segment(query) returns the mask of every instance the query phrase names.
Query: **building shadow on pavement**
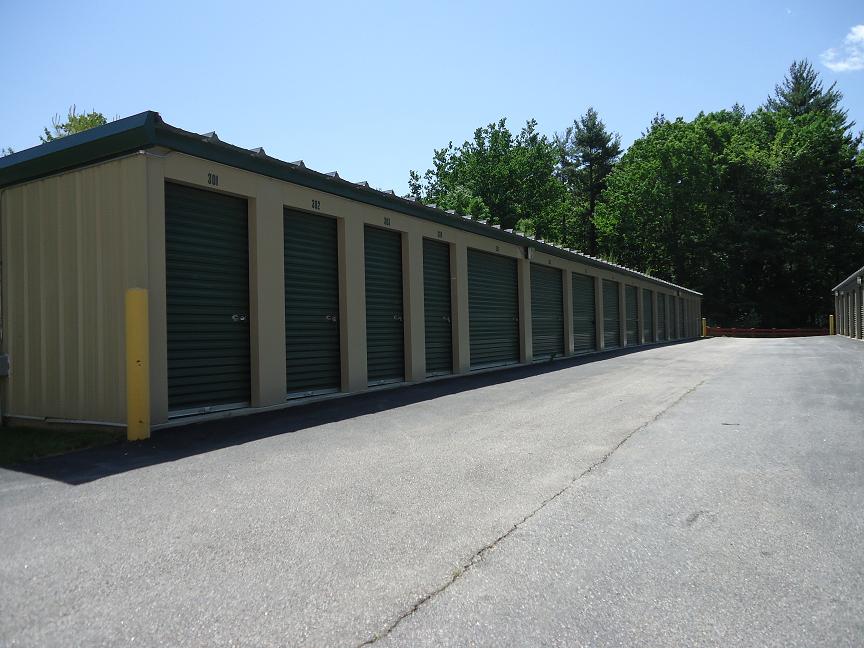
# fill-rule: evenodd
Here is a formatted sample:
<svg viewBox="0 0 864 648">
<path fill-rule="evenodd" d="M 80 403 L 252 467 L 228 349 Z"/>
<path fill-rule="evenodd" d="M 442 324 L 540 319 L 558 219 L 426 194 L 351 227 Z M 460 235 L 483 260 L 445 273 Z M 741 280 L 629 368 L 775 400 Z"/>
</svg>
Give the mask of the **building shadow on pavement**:
<svg viewBox="0 0 864 648">
<path fill-rule="evenodd" d="M 166 462 L 172 462 L 192 456 L 269 437 L 376 413 L 449 395 L 513 381 L 651 349 L 690 343 L 698 340 L 678 341 L 563 358 L 504 369 L 469 374 L 394 388 L 372 390 L 338 398 L 302 403 L 289 407 L 242 416 L 230 417 L 155 430 L 149 440 L 104 446 L 8 466 L 1 468 L 59 481 L 71 485 L 80 485 L 106 477 Z"/>
</svg>

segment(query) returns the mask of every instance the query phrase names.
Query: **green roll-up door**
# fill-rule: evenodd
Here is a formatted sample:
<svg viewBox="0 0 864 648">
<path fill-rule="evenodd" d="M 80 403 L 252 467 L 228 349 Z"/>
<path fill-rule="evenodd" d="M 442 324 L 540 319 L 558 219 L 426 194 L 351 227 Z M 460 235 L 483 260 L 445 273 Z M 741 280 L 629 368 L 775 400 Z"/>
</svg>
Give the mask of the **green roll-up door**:
<svg viewBox="0 0 864 648">
<path fill-rule="evenodd" d="M 604 340 L 605 350 L 619 348 L 621 344 L 620 335 L 620 318 L 619 295 L 619 286 L 618 282 L 603 279 L 603 302 L 604 324 Z"/>
<path fill-rule="evenodd" d="M 668 325 L 668 338 L 674 341 L 677 337 L 677 333 L 676 300 L 675 296 L 671 295 L 667 297 Z"/>
<path fill-rule="evenodd" d="M 284 209 L 283 217 L 284 225 L 285 323 L 287 391 L 291 398 L 335 391 L 340 388 L 341 378 L 337 221 L 335 219 Z"/>
<path fill-rule="evenodd" d="M 166 296 L 168 405 L 171 415 L 199 413 L 249 404 L 251 390 L 250 371 L 248 213 L 247 200 L 166 182 L 165 191 Z"/>
<path fill-rule="evenodd" d="M 536 264 L 531 264 L 531 301 L 532 323 L 532 344 L 534 360 L 542 360 L 564 355 L 563 279 L 561 270 Z"/>
<path fill-rule="evenodd" d="M 472 369 L 518 363 L 520 355 L 519 340 L 518 273 L 516 259 L 469 249 L 468 256 L 469 320 L 470 360 Z"/>
<path fill-rule="evenodd" d="M 667 337 L 670 341 L 675 339 L 675 316 L 674 303 L 675 297 L 670 295 L 667 298 Z"/>
<path fill-rule="evenodd" d="M 654 308 L 653 305 L 653 292 L 647 289 L 643 289 L 643 336 L 646 344 L 654 342 L 653 319 Z"/>
<path fill-rule="evenodd" d="M 677 340 L 681 335 L 681 324 L 678 318 L 678 298 L 673 296 L 669 298 L 669 315 L 672 319 L 672 326 L 670 327 L 672 331 L 672 339 Z"/>
<path fill-rule="evenodd" d="M 678 297 L 677 301 L 678 305 L 678 339 L 686 337 L 684 325 L 685 321 L 684 319 L 683 298 Z"/>
<path fill-rule="evenodd" d="M 670 339 L 675 341 L 678 337 L 678 328 L 677 305 L 677 298 L 674 296 L 670 296 L 668 300 L 669 308 L 669 321 Z"/>
<path fill-rule="evenodd" d="M 682 338 L 689 338 L 689 307 L 686 299 L 682 297 L 681 299 L 682 321 Z"/>
<path fill-rule="evenodd" d="M 677 321 L 675 303 L 675 296 L 667 296 L 667 304 L 668 316 L 667 316 L 669 336 L 669 340 L 675 340 L 677 336 L 677 332 L 676 327 Z"/>
<path fill-rule="evenodd" d="M 657 341 L 666 341 L 668 338 L 666 311 L 666 295 L 662 293 L 657 293 Z"/>
<path fill-rule="evenodd" d="M 423 245 L 425 346 L 426 376 L 442 375 L 452 373 L 452 366 L 451 282 L 450 263 L 450 250 L 448 244 L 424 238 Z"/>
<path fill-rule="evenodd" d="M 595 278 L 588 276 L 572 273 L 572 297 L 573 319 L 574 353 L 584 353 L 596 350 L 596 329 Z"/>
<path fill-rule="evenodd" d="M 368 385 L 375 385 L 404 380 L 403 275 L 401 234 L 398 232 L 365 226 L 365 266 Z"/>
<path fill-rule="evenodd" d="M 678 339 L 680 336 L 680 321 L 678 315 L 678 298 L 673 296 L 670 303 L 670 316 L 672 319 L 673 325 L 672 329 L 674 333 L 674 339 Z"/>
<path fill-rule="evenodd" d="M 634 286 L 625 286 L 626 329 L 626 346 L 638 345 L 639 341 L 638 302 L 638 289 Z"/>
</svg>

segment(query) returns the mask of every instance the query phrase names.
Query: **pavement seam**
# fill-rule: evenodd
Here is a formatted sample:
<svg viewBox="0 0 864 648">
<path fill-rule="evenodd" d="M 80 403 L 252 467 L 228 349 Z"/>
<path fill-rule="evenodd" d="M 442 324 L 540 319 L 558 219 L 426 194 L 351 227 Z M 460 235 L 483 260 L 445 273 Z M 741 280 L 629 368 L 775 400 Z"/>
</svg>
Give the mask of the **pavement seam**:
<svg viewBox="0 0 864 648">
<path fill-rule="evenodd" d="M 443 592 L 459 579 L 470 569 L 482 561 L 486 554 L 541 511 L 549 504 L 569 490 L 583 478 L 588 476 L 603 465 L 633 436 L 655 422 L 667 412 L 705 383 L 708 379 L 705 378 L 684 392 L 666 407 L 661 410 L 650 419 L 628 433 L 611 449 L 595 462 L 579 474 L 571 478 L 562 488 L 545 499 L 537 506 L 495 539 L 478 550 L 441 585 L 418 599 L 409 609 L 398 615 L 396 619 L 381 631 L 359 644 L 358 648 L 371 645 L 388 636 L 406 619 L 414 614 L 418 609 Z"/>
</svg>

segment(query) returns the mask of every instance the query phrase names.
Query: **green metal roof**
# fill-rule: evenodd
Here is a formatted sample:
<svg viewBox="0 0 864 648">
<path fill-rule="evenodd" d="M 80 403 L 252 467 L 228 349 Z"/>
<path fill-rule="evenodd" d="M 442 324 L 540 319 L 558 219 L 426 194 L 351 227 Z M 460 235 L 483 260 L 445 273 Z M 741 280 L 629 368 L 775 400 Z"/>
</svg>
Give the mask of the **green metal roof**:
<svg viewBox="0 0 864 648">
<path fill-rule="evenodd" d="M 79 133 L 56 139 L 50 142 L 0 158 L 0 188 L 24 182 L 135 151 L 153 145 L 157 123 L 162 121 L 157 113 L 148 111 Z"/>
<path fill-rule="evenodd" d="M 266 155 L 262 149 L 249 150 L 220 141 L 214 134 L 203 135 L 182 130 L 165 123 L 157 112 L 148 111 L 0 158 L 0 189 L 149 148 L 158 146 L 368 204 L 517 245 L 530 247 L 553 256 L 634 277 L 697 296 L 701 293 L 601 259 L 550 244 L 530 237 L 423 204 L 418 201 L 369 187 L 368 183 L 355 183 L 342 179 L 336 174 L 321 173 L 307 168 L 302 163 L 288 163 Z"/>
<path fill-rule="evenodd" d="M 844 291 L 850 290 L 858 285 L 857 281 L 858 277 L 864 277 L 864 267 L 862 267 L 848 277 L 830 290 L 833 292 L 838 291 Z"/>
</svg>

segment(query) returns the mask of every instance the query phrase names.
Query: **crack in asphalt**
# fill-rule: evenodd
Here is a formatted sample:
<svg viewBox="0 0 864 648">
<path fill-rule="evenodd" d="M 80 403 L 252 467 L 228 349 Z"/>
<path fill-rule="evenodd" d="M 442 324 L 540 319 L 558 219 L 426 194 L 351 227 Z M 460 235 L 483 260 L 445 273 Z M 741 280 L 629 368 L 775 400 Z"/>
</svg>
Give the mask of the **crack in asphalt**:
<svg viewBox="0 0 864 648">
<path fill-rule="evenodd" d="M 371 645 L 388 636 L 406 619 L 411 616 L 422 606 L 446 590 L 469 570 L 482 561 L 486 554 L 541 511 L 549 504 L 565 493 L 582 479 L 592 473 L 604 464 L 633 436 L 653 423 L 706 382 L 706 378 L 684 392 L 666 407 L 623 437 L 617 444 L 594 463 L 577 475 L 573 477 L 559 490 L 545 499 L 541 503 L 495 539 L 478 550 L 441 585 L 418 599 L 410 608 L 398 615 L 394 621 L 368 639 L 358 644 L 358 648 Z"/>
</svg>

